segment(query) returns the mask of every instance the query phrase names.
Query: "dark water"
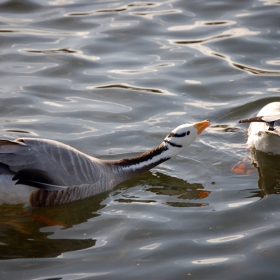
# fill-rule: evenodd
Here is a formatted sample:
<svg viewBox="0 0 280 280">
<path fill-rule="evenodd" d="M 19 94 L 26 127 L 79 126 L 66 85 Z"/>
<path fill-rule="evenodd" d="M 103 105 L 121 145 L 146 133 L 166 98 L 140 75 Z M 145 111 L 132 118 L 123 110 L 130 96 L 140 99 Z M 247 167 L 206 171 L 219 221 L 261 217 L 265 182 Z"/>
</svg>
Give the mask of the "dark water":
<svg viewBox="0 0 280 280">
<path fill-rule="evenodd" d="M 280 241 L 280 210 L 278 158 L 259 153 L 253 155 L 260 163 L 255 167 L 250 165 L 250 152 L 246 151 L 246 125 L 237 124 L 239 119 L 251 116 L 267 103 L 280 100 L 280 2 L 275 0 L 219 1 L 71 1 L 56 0 L 50 1 L 0 1 L 0 126 L 2 139 L 27 136 L 49 138 L 61 141 L 94 156 L 105 159 L 114 159 L 133 156 L 159 144 L 172 129 L 183 123 L 210 119 L 212 124 L 185 153 L 140 176 L 120 185 L 110 192 L 86 200 L 51 208 L 25 209 L 21 206 L 0 205 L 0 279 L 224 279 L 279 279 Z M 232 166 L 243 160 L 248 169 L 247 174 L 232 173 Z"/>
</svg>

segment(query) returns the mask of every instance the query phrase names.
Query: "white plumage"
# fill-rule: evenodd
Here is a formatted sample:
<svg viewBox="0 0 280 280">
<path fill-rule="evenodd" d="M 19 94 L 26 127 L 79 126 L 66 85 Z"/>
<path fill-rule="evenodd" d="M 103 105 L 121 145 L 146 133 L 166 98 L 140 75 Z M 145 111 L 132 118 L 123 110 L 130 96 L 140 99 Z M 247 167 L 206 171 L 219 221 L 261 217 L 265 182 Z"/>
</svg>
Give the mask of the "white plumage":
<svg viewBox="0 0 280 280">
<path fill-rule="evenodd" d="M 260 151 L 271 154 L 280 154 L 280 102 L 272 102 L 263 107 L 259 112 L 256 117 L 245 119 L 239 121 L 240 123 L 249 122 L 251 123 L 248 129 L 248 138 L 247 143 L 249 148 L 254 148 Z"/>
</svg>

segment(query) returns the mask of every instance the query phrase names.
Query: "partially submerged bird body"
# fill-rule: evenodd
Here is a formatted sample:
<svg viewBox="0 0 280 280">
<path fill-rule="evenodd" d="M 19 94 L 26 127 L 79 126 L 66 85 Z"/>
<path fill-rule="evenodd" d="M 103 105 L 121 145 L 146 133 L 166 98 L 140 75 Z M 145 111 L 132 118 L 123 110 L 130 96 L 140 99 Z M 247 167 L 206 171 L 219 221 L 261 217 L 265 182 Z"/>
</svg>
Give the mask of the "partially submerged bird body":
<svg viewBox="0 0 280 280">
<path fill-rule="evenodd" d="M 15 204 L 22 204 L 34 206 L 45 206 L 58 205 L 85 198 L 110 190 L 120 183 L 127 180 L 152 168 L 178 154 L 185 150 L 209 124 L 208 120 L 190 125 L 182 125 L 173 130 L 164 140 L 160 145 L 136 157 L 113 161 L 106 161 L 95 158 L 85 154 L 65 144 L 52 140 L 33 138 L 20 138 L 13 141 L 7 140 L 0 140 L 0 203 Z"/>
<path fill-rule="evenodd" d="M 255 148 L 255 149 L 266 153 L 275 154 L 280 154 L 280 102 L 272 102 L 263 107 L 259 112 L 256 117 L 249 118 L 240 120 L 239 123 L 251 122 L 248 130 L 248 138 L 247 143 L 249 148 Z"/>
</svg>

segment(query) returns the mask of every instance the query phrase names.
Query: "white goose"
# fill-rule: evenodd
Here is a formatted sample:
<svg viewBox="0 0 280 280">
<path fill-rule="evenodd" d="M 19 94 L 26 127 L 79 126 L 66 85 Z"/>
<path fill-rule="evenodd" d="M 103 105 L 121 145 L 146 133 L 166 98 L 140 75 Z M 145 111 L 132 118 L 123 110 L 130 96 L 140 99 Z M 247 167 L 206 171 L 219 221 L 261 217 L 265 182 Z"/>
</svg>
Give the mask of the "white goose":
<svg viewBox="0 0 280 280">
<path fill-rule="evenodd" d="M 202 131 L 210 125 L 210 121 L 207 120 L 190 125 L 186 124 L 182 125 L 174 129 L 163 141 L 160 145 L 136 157 L 114 161 L 107 161 L 98 159 L 85 154 L 67 145 L 53 140 L 30 138 L 20 138 L 13 141 L 7 140 L 0 140 L 0 204 L 4 203 L 11 204 L 25 204 L 25 206 L 49 206 L 63 204 L 82 199 L 110 190 L 120 183 L 127 180 L 152 168 L 178 154 L 185 150 L 197 137 Z"/>
<path fill-rule="evenodd" d="M 254 148 L 260 151 L 271 154 L 280 154 L 280 102 L 272 102 L 263 107 L 259 112 L 256 117 L 249 118 L 240 120 L 239 123 L 250 122 L 251 123 L 248 129 L 248 138 L 247 143 L 249 148 Z"/>
</svg>

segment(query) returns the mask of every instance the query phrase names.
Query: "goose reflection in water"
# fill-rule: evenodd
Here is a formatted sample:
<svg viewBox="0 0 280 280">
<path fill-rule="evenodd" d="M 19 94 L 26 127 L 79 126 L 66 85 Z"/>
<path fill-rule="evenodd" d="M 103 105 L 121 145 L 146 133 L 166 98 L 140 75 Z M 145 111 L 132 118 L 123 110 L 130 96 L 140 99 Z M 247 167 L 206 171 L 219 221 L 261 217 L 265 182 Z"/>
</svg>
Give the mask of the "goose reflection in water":
<svg viewBox="0 0 280 280">
<path fill-rule="evenodd" d="M 140 180 L 140 184 L 144 186 L 146 192 L 148 191 L 156 194 L 152 200 L 149 195 L 149 199 L 145 200 L 141 199 L 141 200 L 135 196 L 132 197 L 128 196 L 124 196 L 114 199 L 119 202 L 130 203 L 136 202 L 149 203 L 154 203 L 159 202 L 165 205 L 176 207 L 199 207 L 208 206 L 208 203 L 199 202 L 203 199 L 209 196 L 211 192 L 205 189 L 203 185 L 199 183 L 190 183 L 182 179 L 174 177 L 169 176 L 165 174 L 159 172 L 153 173 L 149 171 L 141 175 L 137 178 L 132 179 L 126 182 L 125 186 L 129 188 L 135 186 Z"/>
<path fill-rule="evenodd" d="M 2 259 L 25 258 L 44 258 L 57 257 L 63 253 L 95 247 L 101 241 L 98 236 L 95 239 L 95 228 L 90 235 L 81 234 L 79 226 L 93 219 L 95 224 L 96 231 L 100 231 L 104 222 L 107 223 L 109 219 L 118 223 L 127 220 L 120 215 L 118 219 L 111 213 L 110 204 L 115 209 L 118 205 L 122 208 L 124 217 L 128 214 L 127 204 L 140 203 L 145 207 L 149 207 L 149 205 L 155 203 L 175 207 L 199 207 L 208 206 L 208 204 L 200 202 L 210 194 L 210 191 L 205 190 L 202 184 L 194 183 L 189 183 L 182 179 L 169 176 L 159 172 L 154 173 L 149 171 L 141 175 L 121 184 L 113 191 L 95 196 L 68 204 L 64 204 L 56 207 L 49 207 L 31 208 L 23 209 L 21 205 L 0 205 L 1 216 L 0 217 L 0 228 L 1 238 L 0 245 Z M 106 214 L 108 216 L 104 219 L 95 219 Z M 137 196 L 138 191 L 141 193 Z M 130 215 L 134 214 L 129 212 Z"/>
<path fill-rule="evenodd" d="M 89 219 L 100 215 L 96 213 L 106 206 L 100 204 L 107 194 L 101 194 L 95 197 L 88 198 L 84 200 L 62 205 L 58 207 L 38 208 L 23 209 L 21 205 L 0 205 L 0 231 L 1 237 L 0 246 L 1 254 L 0 259 L 29 258 L 52 258 L 57 257 L 63 253 L 74 251 L 81 250 L 95 246 L 97 240 L 90 236 L 73 234 L 69 233 L 66 239 L 67 232 L 63 231 L 85 222 Z M 58 234 L 56 238 L 52 237 Z"/>
<path fill-rule="evenodd" d="M 258 181 L 258 186 L 261 191 L 260 193 L 261 197 L 265 197 L 271 194 L 280 194 L 280 155 L 273 155 L 259 151 L 255 149 L 251 149 L 251 155 L 252 165 L 257 169 L 259 178 Z"/>
</svg>

